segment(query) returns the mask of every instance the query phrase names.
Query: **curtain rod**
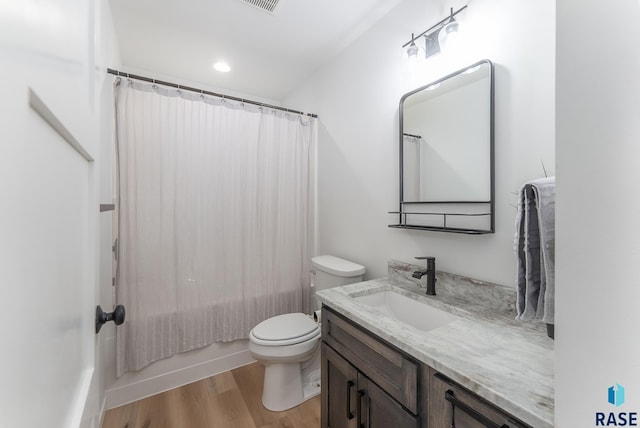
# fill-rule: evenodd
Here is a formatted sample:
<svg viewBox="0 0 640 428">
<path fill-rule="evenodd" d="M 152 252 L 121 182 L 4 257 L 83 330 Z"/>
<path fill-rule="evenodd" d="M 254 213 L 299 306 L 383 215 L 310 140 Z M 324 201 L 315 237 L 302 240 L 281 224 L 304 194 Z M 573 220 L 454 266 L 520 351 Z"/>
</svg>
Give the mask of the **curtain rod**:
<svg viewBox="0 0 640 428">
<path fill-rule="evenodd" d="M 232 96 L 227 95 L 191 87 L 169 82 L 142 76 L 123 72 L 113 69 L 107 68 L 107 73 L 119 76 L 153 83 L 176 88 L 179 89 L 213 96 L 225 99 L 228 99 L 255 105 L 288 112 L 318 118 L 317 114 L 309 113 L 269 104 Z"/>
</svg>

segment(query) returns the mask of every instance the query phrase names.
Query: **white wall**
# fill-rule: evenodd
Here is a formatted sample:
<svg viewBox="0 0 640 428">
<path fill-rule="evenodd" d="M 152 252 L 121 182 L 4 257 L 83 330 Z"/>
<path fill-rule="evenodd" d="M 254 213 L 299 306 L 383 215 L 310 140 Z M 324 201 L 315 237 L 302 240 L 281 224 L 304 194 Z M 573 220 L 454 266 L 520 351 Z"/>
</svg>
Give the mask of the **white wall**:
<svg viewBox="0 0 640 428">
<path fill-rule="evenodd" d="M 367 266 L 367 278 L 385 276 L 387 259 L 413 261 L 413 256 L 436 255 L 439 269 L 504 284 L 513 284 L 515 276 L 513 244 L 516 193 L 523 181 L 544 176 L 541 161 L 552 174 L 555 168 L 554 133 L 555 3 L 546 1 L 473 0 L 459 16 L 468 36 L 457 52 L 429 59 L 412 77 L 401 48 L 412 32 L 420 33 L 447 15 L 450 7 L 459 8 L 463 2 L 404 0 L 351 46 L 314 74 L 311 78 L 284 100 L 282 104 L 319 114 L 319 251 L 344 257 Z M 390 229 L 386 226 L 398 220 L 386 212 L 398 210 L 398 103 L 403 93 L 482 58 L 488 58 L 495 63 L 496 98 L 496 231 L 494 235 L 470 236 L 447 233 Z"/>
<path fill-rule="evenodd" d="M 101 126 L 105 99 L 102 87 L 106 77 L 101 65 L 114 55 L 114 45 L 105 39 L 105 30 L 110 24 L 110 16 L 104 13 L 107 2 L 82 0 L 36 1 L 3 1 L 0 10 L 0 71 L 5 86 L 2 101 L 2 130 L 9 133 L 18 130 L 14 136 L 2 139 L 4 149 L 21 148 L 1 158 L 37 182 L 55 183 L 57 178 L 41 168 L 36 174 L 28 172 L 37 165 L 46 164 L 54 170 L 61 167 L 48 158 L 46 152 L 35 152 L 25 165 L 20 165 L 16 154 L 31 147 L 33 135 L 22 129 L 34 113 L 27 106 L 27 87 L 33 88 L 63 124 L 95 160 L 89 166 L 89 190 L 91 211 L 88 220 L 91 237 L 86 260 L 77 259 L 76 264 L 85 265 L 87 277 L 83 284 L 81 308 L 75 308 L 73 299 L 66 299 L 69 287 L 57 287 L 50 277 L 38 281 L 35 288 L 30 290 L 11 280 L 4 268 L 6 285 L 12 283 L 16 294 L 5 296 L 7 301 L 15 302 L 10 307 L 32 320 L 27 323 L 18 318 L 1 322 L 16 335 L 32 343 L 28 348 L 4 335 L 6 341 L 13 344 L 11 353 L 4 353 L 18 364 L 2 364 L 18 381 L 3 375 L 5 387 L 12 400 L 2 399 L 3 409 L 0 413 L 3 421 L 9 424 L 13 413 L 18 413 L 23 424 L 27 426 L 41 416 L 50 424 L 57 426 L 58 422 L 49 409 L 53 406 L 56 412 L 65 411 L 58 401 L 68 392 L 66 366 L 75 361 L 61 361 L 52 343 L 64 343 L 55 332 L 62 329 L 65 338 L 80 325 L 87 330 L 89 339 L 81 346 L 90 350 L 90 359 L 95 359 L 95 365 L 88 390 L 85 411 L 81 422 L 75 418 L 82 415 L 74 413 L 74 421 L 86 426 L 98 426 L 100 405 L 104 396 L 101 353 L 102 337 L 93 334 L 95 303 L 99 301 L 101 272 L 97 255 L 100 251 L 98 231 L 102 219 L 98 212 L 98 203 L 102 201 L 100 181 L 103 172 L 110 169 L 110 158 L 102 156 L 101 145 L 104 130 Z M 0 193 L 7 206 L 12 205 L 24 221 L 30 224 L 31 234 L 27 233 L 19 238 L 28 250 L 25 257 L 5 239 L 5 247 L 12 255 L 1 259 L 20 270 L 20 279 L 30 277 L 29 272 L 46 272 L 46 263 L 56 259 L 55 251 L 43 262 L 33 257 L 34 247 L 45 248 L 52 235 L 47 227 L 43 234 L 40 220 L 32 215 L 36 212 L 53 219 L 63 199 L 54 192 L 51 196 L 54 203 L 34 199 L 36 210 L 31 210 L 27 205 L 13 204 L 4 188 Z M 8 174 L 3 181 L 16 193 L 27 199 L 35 197 L 26 181 L 8 180 Z M 69 242 L 55 241 L 53 247 L 62 254 Z M 59 396 L 53 398 L 47 386 L 51 385 Z M 76 309 L 82 309 L 83 317 L 76 317 Z M 15 220 L 2 222 L 16 226 Z M 33 341 L 34 334 L 45 335 Z M 63 268 L 62 263 L 57 269 L 59 274 Z M 6 168 L 0 168 L 6 174 L 10 171 Z M 38 362 L 45 357 L 47 364 Z"/>
<path fill-rule="evenodd" d="M 563 0 L 557 2 L 557 159 L 559 167 L 557 180 L 556 339 L 556 426 L 565 428 L 595 426 L 595 412 L 640 412 L 640 343 L 638 331 L 640 324 L 638 267 L 640 263 L 640 199 L 637 195 L 640 181 L 640 5 L 637 0 L 612 0 L 605 2 L 593 0 Z M 626 403 L 618 408 L 607 403 L 607 389 L 617 383 L 626 388 Z"/>
</svg>

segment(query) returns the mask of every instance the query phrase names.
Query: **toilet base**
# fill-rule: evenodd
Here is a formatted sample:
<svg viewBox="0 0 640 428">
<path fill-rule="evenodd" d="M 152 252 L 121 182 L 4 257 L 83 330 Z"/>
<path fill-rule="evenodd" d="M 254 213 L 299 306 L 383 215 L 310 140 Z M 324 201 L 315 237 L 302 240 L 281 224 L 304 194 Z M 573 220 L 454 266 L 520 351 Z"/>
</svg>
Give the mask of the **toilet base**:
<svg viewBox="0 0 640 428">
<path fill-rule="evenodd" d="M 320 394 L 321 387 L 320 384 L 321 375 L 320 362 L 320 353 L 318 348 L 313 358 L 304 364 L 281 363 L 273 363 L 265 364 L 265 371 L 262 402 L 265 408 L 272 411 L 283 411 L 295 407 L 307 400 Z"/>
<path fill-rule="evenodd" d="M 265 365 L 265 371 L 262 402 L 265 408 L 272 411 L 282 411 L 296 406 L 304 400 L 304 396 L 302 383 L 300 375 L 300 365 L 293 363 L 271 363 Z"/>
<path fill-rule="evenodd" d="M 314 397 L 320 394 L 321 390 L 321 373 L 319 368 L 315 372 L 309 373 L 305 379 L 303 379 L 303 389 L 304 401 Z"/>
</svg>

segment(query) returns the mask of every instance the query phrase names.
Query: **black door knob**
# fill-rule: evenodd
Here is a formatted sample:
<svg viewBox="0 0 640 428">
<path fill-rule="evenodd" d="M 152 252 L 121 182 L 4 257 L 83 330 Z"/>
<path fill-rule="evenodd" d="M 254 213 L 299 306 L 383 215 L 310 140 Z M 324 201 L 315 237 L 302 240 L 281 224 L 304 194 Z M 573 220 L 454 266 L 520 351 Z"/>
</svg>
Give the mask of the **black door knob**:
<svg viewBox="0 0 640 428">
<path fill-rule="evenodd" d="M 95 328 L 96 334 L 99 332 L 103 324 L 107 322 L 112 321 L 117 325 L 121 325 L 125 320 L 125 309 L 123 305 L 117 305 L 113 312 L 109 313 L 104 312 L 100 306 L 98 305 L 96 309 L 96 313 Z"/>
</svg>

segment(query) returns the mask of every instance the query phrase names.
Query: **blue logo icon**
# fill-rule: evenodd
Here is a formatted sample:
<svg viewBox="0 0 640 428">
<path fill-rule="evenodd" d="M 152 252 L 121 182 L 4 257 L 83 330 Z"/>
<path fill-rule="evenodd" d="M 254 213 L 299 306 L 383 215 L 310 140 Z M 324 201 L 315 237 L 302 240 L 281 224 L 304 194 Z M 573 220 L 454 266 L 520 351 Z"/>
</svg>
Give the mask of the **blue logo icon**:
<svg viewBox="0 0 640 428">
<path fill-rule="evenodd" d="M 609 403 L 618 407 L 624 403 L 625 399 L 625 390 L 623 386 L 617 384 L 608 388 L 608 401 Z"/>
</svg>

